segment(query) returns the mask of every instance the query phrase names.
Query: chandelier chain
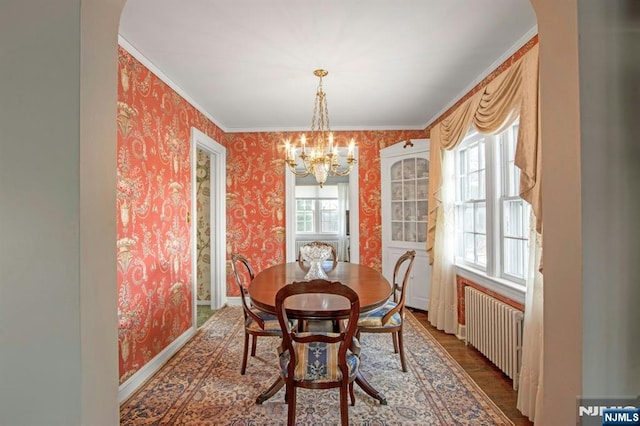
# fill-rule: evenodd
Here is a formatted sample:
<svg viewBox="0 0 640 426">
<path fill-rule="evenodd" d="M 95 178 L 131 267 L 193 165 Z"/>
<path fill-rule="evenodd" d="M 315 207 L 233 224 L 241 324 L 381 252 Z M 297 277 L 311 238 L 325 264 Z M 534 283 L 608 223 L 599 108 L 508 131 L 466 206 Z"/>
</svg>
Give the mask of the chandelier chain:
<svg viewBox="0 0 640 426">
<path fill-rule="evenodd" d="M 311 127 L 310 141 L 313 145 L 307 153 L 306 139 L 304 133 L 301 137 L 301 151 L 297 153 L 295 145 L 291 146 L 290 141 L 285 141 L 285 160 L 291 171 L 297 176 L 303 177 L 312 174 L 321 187 L 329 176 L 345 176 L 349 174 L 356 162 L 354 154 L 354 141 L 352 137 L 346 158 L 346 168 L 340 170 L 338 146 L 334 144 L 333 135 L 330 128 L 328 105 L 323 87 L 323 77 L 329 73 L 325 70 L 319 69 L 313 72 L 319 79 L 314 105 Z M 296 155 L 300 158 L 304 167 L 303 171 L 297 170 Z"/>
</svg>

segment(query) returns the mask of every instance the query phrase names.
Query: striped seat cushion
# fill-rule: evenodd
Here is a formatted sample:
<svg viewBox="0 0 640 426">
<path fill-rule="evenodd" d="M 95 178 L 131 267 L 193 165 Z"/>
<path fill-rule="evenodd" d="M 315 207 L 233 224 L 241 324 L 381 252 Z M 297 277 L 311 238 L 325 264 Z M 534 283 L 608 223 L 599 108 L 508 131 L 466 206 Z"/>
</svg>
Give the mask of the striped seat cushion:
<svg viewBox="0 0 640 426">
<path fill-rule="evenodd" d="M 330 382 L 342 380 L 342 374 L 338 364 L 338 353 L 340 343 L 326 343 L 322 342 L 302 343 L 294 342 L 294 348 L 296 352 L 297 364 L 294 373 L 294 379 L 298 381 L 315 382 Z M 349 377 L 354 377 L 358 370 L 360 363 L 360 357 L 347 350 L 347 363 L 349 371 Z M 282 376 L 287 377 L 287 370 L 290 359 L 289 351 L 285 351 L 279 355 L 279 360 Z M 323 333 L 321 334 L 332 336 L 336 336 L 339 334 L 333 333 Z M 298 336 L 309 335 L 318 333 L 299 333 Z M 359 346 L 359 342 L 354 337 L 354 344 Z"/>
<path fill-rule="evenodd" d="M 402 323 L 402 319 L 399 313 L 396 313 L 391 316 L 385 324 L 382 324 L 382 317 L 388 312 L 397 306 L 396 302 L 388 301 L 383 307 L 372 312 L 360 315 L 358 323 L 358 327 L 394 327 L 399 325 Z"/>
</svg>

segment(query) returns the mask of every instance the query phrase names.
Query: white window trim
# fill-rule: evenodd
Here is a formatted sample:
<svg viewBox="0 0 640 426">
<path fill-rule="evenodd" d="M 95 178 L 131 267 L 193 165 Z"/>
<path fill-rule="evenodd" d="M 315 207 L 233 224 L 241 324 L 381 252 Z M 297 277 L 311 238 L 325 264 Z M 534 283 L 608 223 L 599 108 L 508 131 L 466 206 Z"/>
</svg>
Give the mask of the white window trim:
<svg viewBox="0 0 640 426">
<path fill-rule="evenodd" d="M 503 296 L 520 303 L 524 304 L 525 302 L 526 287 L 504 279 L 496 277 L 490 277 L 483 271 L 460 264 L 454 264 L 456 274 Z"/>
<path fill-rule="evenodd" d="M 501 200 L 506 197 L 501 197 L 504 176 L 499 167 L 503 159 L 503 149 L 499 135 L 483 135 L 485 139 L 485 179 L 487 183 L 485 192 L 486 208 L 486 229 L 487 263 L 486 268 L 471 263 L 457 255 L 457 249 L 454 258 L 454 264 L 457 274 L 508 298 L 523 303 L 526 291 L 526 280 L 521 278 L 502 273 L 503 259 L 501 255 L 503 239 L 502 208 Z M 476 136 L 477 132 L 472 131 L 465 138 Z M 456 192 L 460 190 L 456 181 Z M 460 204 L 456 195 L 456 205 Z M 458 166 L 456 157 L 456 168 Z"/>
</svg>

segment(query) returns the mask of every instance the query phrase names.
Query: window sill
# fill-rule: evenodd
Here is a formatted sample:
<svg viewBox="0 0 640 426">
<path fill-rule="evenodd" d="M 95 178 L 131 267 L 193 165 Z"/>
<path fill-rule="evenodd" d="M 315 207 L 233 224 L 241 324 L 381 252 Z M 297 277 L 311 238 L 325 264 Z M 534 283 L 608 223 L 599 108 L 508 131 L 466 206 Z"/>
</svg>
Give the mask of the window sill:
<svg viewBox="0 0 640 426">
<path fill-rule="evenodd" d="M 514 301 L 524 305 L 525 301 L 526 288 L 525 287 L 500 278 L 490 277 L 482 271 L 477 270 L 458 264 L 454 265 L 457 274 L 490 290 Z"/>
</svg>

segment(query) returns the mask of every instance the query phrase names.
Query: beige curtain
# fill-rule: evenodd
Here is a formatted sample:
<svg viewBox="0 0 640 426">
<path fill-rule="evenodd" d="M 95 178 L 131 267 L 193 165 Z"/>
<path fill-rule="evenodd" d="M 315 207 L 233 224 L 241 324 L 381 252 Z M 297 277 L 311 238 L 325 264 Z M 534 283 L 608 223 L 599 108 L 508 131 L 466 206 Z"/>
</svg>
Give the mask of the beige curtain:
<svg viewBox="0 0 640 426">
<path fill-rule="evenodd" d="M 542 372 L 543 336 L 543 276 L 540 270 L 540 264 L 542 248 L 540 235 L 534 228 L 534 219 L 532 215 L 529 243 L 529 260 L 524 320 L 524 330 L 522 350 L 522 362 L 519 380 L 517 403 L 517 408 L 532 421 L 541 418 L 543 383 Z"/>
<path fill-rule="evenodd" d="M 512 123 L 515 118 L 520 117 L 518 141 L 514 163 L 521 169 L 520 184 L 520 196 L 531 205 L 536 219 L 536 230 L 542 234 L 542 221 L 540 179 L 540 152 L 541 148 L 539 127 L 538 70 L 538 46 L 535 45 L 508 69 L 493 80 L 483 89 L 475 94 L 461 105 L 451 114 L 431 129 L 430 151 L 429 224 L 427 239 L 427 250 L 430 256 L 430 264 L 434 262 L 435 255 L 434 251 L 436 234 L 437 217 L 442 197 L 441 193 L 442 179 L 441 149 L 452 150 L 461 142 L 472 124 L 480 133 L 498 134 Z"/>
<path fill-rule="evenodd" d="M 539 109 L 538 46 L 535 45 L 515 63 L 431 129 L 430 148 L 429 216 L 428 221 L 427 249 L 432 266 L 432 275 L 429 308 L 429 321 L 437 328 L 449 333 L 456 333 L 457 327 L 455 271 L 453 265 L 453 242 L 455 238 L 453 226 L 453 199 L 451 185 L 454 179 L 451 152 L 463 139 L 472 124 L 477 131 L 486 134 L 499 134 L 519 116 L 519 131 L 514 164 L 520 169 L 520 196 L 532 206 L 537 234 L 542 235 L 541 164 L 541 151 Z M 538 345 L 541 340 L 542 306 L 533 303 L 542 293 L 541 257 L 541 236 L 533 246 L 540 248 L 535 257 L 539 262 L 527 290 L 528 303 L 524 331 L 527 353 L 523 360 L 522 390 L 519 394 L 518 407 L 527 415 L 534 419 L 538 400 L 542 388 L 541 349 Z"/>
</svg>

